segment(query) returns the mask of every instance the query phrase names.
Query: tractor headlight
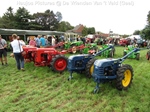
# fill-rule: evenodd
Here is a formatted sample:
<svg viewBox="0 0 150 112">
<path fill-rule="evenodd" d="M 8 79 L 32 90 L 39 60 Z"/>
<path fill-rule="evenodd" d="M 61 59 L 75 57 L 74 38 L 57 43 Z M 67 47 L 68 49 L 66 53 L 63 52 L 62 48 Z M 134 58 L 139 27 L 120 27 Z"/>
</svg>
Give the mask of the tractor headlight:
<svg viewBox="0 0 150 112">
<path fill-rule="evenodd" d="M 95 66 L 95 69 L 98 69 L 98 66 Z"/>
</svg>

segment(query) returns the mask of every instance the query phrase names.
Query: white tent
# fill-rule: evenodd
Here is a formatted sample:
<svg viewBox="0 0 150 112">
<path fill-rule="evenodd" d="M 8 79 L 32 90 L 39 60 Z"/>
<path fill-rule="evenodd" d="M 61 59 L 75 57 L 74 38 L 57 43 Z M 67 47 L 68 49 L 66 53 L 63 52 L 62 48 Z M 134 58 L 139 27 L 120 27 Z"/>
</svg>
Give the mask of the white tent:
<svg viewBox="0 0 150 112">
<path fill-rule="evenodd" d="M 143 38 L 139 35 L 132 35 L 128 37 L 126 37 L 132 39 L 133 41 L 134 37 L 137 39 L 141 39 Z"/>
</svg>

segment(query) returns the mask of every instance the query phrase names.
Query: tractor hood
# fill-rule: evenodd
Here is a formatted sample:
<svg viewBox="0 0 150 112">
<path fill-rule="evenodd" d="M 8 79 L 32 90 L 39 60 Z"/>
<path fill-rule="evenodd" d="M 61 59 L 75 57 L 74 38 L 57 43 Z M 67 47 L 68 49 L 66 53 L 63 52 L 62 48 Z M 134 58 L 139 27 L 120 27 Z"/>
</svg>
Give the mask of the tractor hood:
<svg viewBox="0 0 150 112">
<path fill-rule="evenodd" d="M 71 60 L 75 58 L 87 57 L 91 55 L 87 54 L 80 54 L 78 55 L 74 55 L 69 57 L 68 59 Z"/>
<path fill-rule="evenodd" d="M 97 67 L 104 67 L 107 66 L 108 63 L 112 63 L 113 64 L 113 63 L 117 63 L 119 61 L 118 59 L 111 59 L 111 58 L 108 58 L 108 59 L 101 59 L 101 60 L 97 60 L 94 63 L 95 66 L 97 66 Z M 112 63 L 112 62 L 114 62 Z"/>
</svg>

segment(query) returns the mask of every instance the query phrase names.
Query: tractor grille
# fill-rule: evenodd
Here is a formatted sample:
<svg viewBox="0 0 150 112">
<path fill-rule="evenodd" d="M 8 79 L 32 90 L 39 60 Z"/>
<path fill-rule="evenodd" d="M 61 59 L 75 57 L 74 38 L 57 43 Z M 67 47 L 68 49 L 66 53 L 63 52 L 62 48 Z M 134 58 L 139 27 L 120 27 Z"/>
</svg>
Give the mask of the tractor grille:
<svg viewBox="0 0 150 112">
<path fill-rule="evenodd" d="M 99 67 L 98 70 L 98 75 L 104 75 L 104 68 L 103 67 Z"/>
</svg>

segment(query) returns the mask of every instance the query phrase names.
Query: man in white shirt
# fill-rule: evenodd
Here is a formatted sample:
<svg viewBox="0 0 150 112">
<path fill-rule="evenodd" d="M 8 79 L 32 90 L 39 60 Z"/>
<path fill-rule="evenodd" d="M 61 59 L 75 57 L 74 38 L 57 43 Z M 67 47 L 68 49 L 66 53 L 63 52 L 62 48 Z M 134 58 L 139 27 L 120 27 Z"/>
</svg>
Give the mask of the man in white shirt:
<svg viewBox="0 0 150 112">
<path fill-rule="evenodd" d="M 52 37 L 52 46 L 56 45 L 55 44 L 55 39 L 53 35 Z"/>
<path fill-rule="evenodd" d="M 21 53 L 23 50 L 22 46 L 26 44 L 25 43 L 23 40 L 18 40 L 17 36 L 18 37 L 16 34 L 13 34 L 12 37 L 13 37 L 13 41 L 11 42 L 11 46 L 12 46 L 15 59 L 16 59 L 17 69 L 20 70 L 24 71 L 24 58 Z"/>
</svg>

